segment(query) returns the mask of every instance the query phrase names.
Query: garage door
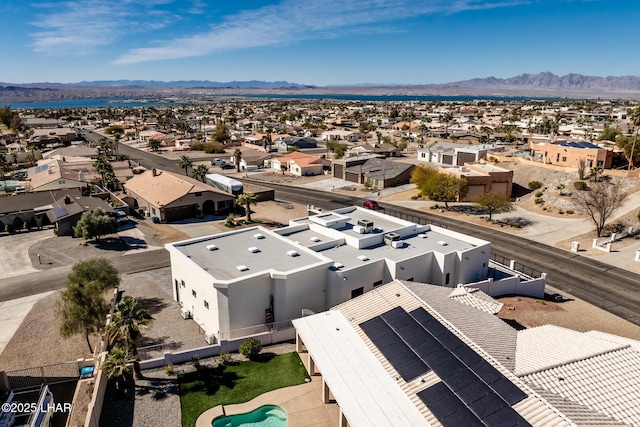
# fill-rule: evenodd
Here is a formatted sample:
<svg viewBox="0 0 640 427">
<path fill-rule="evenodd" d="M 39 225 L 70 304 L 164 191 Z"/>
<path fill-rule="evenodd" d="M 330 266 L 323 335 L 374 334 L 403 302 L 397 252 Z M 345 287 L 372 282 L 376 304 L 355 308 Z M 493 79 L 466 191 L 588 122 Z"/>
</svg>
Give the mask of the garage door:
<svg viewBox="0 0 640 427">
<path fill-rule="evenodd" d="M 333 176 L 337 178 L 343 179 L 343 171 L 344 167 L 343 165 L 335 164 L 333 166 L 333 172 L 334 172 Z"/>
<path fill-rule="evenodd" d="M 345 178 L 347 181 L 354 182 L 358 183 L 358 173 L 350 172 L 346 172 L 345 174 Z"/>
<path fill-rule="evenodd" d="M 484 185 L 473 185 L 468 187 L 468 191 L 467 195 L 466 200 L 470 201 L 474 201 L 478 198 L 477 197 L 485 193 L 485 189 Z"/>
<path fill-rule="evenodd" d="M 509 185 L 505 182 L 503 183 L 493 183 L 491 188 L 493 193 L 498 194 L 505 196 L 507 196 L 507 185 Z"/>
<path fill-rule="evenodd" d="M 197 205 L 193 204 L 195 205 L 190 205 L 177 207 L 167 208 L 165 210 L 165 221 L 168 222 L 174 221 L 191 218 L 195 218 L 197 210 Z"/>
</svg>

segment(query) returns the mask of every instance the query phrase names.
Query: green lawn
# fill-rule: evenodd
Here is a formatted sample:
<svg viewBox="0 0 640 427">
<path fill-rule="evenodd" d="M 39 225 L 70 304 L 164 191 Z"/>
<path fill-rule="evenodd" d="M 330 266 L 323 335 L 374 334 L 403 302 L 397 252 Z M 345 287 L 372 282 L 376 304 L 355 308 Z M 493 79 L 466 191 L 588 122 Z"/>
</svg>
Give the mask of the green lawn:
<svg viewBox="0 0 640 427">
<path fill-rule="evenodd" d="M 193 427 L 199 415 L 210 408 L 220 405 L 243 403 L 269 391 L 281 388 L 304 383 L 307 373 L 296 352 L 276 356 L 264 362 L 247 361 L 234 365 L 202 370 L 178 376 L 179 385 L 183 427 Z"/>
</svg>

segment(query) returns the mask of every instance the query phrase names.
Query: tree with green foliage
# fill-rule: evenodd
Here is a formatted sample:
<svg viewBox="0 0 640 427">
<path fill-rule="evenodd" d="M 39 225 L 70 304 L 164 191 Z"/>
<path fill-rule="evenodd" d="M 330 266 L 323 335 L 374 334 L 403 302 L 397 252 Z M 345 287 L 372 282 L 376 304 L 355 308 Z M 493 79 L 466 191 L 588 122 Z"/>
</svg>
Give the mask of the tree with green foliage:
<svg viewBox="0 0 640 427">
<path fill-rule="evenodd" d="M 90 240 L 94 238 L 99 242 L 100 236 L 116 233 L 119 225 L 117 219 L 113 216 L 99 208 L 92 212 L 90 211 L 85 212 L 74 228 L 74 237 L 80 237 L 86 240 Z"/>
<path fill-rule="evenodd" d="M 229 140 L 229 133 L 228 129 L 226 125 L 222 123 L 216 125 L 215 129 L 211 137 L 214 141 L 221 143 L 223 143 Z"/>
<path fill-rule="evenodd" d="M 120 140 L 125 134 L 125 130 L 123 126 L 119 125 L 111 125 L 105 129 L 105 134 L 113 136 L 115 140 L 113 146 L 115 149 L 115 154 L 117 158 L 119 151 L 118 149 Z"/>
<path fill-rule="evenodd" d="M 327 150 L 333 152 L 338 159 L 343 157 L 348 148 L 348 145 L 335 140 L 331 140 L 333 141 L 327 141 L 326 144 Z"/>
<path fill-rule="evenodd" d="M 108 188 L 110 184 L 113 188 L 113 181 L 115 178 L 115 176 L 111 162 L 107 159 L 106 155 L 99 155 L 94 162 L 94 166 L 96 170 L 101 176 L 101 186 L 104 188 Z"/>
<path fill-rule="evenodd" d="M 179 167 L 185 170 L 185 175 L 188 175 L 188 168 L 193 166 L 193 164 L 190 158 L 186 155 L 182 155 L 180 158 Z"/>
<path fill-rule="evenodd" d="M 208 167 L 204 164 L 198 164 L 193 170 L 192 174 L 193 178 L 199 180 L 203 182 L 205 182 L 205 178 L 208 172 Z"/>
<path fill-rule="evenodd" d="M 610 141 L 616 141 L 616 138 L 622 133 L 617 129 L 609 127 L 605 127 L 597 139 L 599 141 L 605 140 Z"/>
<path fill-rule="evenodd" d="M 445 203 L 445 209 L 449 208 L 448 203 L 458 201 L 466 196 L 468 192 L 468 183 L 466 179 L 457 177 L 446 173 L 439 172 L 432 168 L 419 166 L 415 168 L 412 174 L 411 182 L 415 183 L 419 190 L 421 195 L 427 197 L 431 200 Z"/>
<path fill-rule="evenodd" d="M 120 347 L 114 347 L 109 354 L 102 365 L 102 369 L 106 374 L 108 378 L 114 380 L 116 389 L 120 393 L 125 393 L 126 388 L 133 379 L 131 366 L 136 362 L 139 362 L 137 357 L 131 354 L 131 353 L 128 349 Z"/>
<path fill-rule="evenodd" d="M 117 305 L 110 324 L 107 327 L 107 335 L 109 339 L 109 344 L 127 349 L 135 359 L 134 363 L 134 374 L 136 378 L 142 378 L 142 375 L 138 359 L 137 345 L 142 337 L 141 329 L 149 327 L 153 319 L 147 310 L 140 308 L 138 300 L 131 297 L 124 297 Z"/>
<path fill-rule="evenodd" d="M 575 201 L 576 207 L 586 212 L 596 227 L 596 236 L 600 237 L 605 227 L 606 223 L 616 210 L 621 207 L 628 196 L 628 193 L 621 191 L 619 187 L 616 183 L 602 182 L 589 183 L 589 188 L 585 191 L 579 191 L 575 193 Z"/>
<path fill-rule="evenodd" d="M 627 140 L 626 144 L 618 144 L 618 140 L 615 141 L 618 147 L 622 148 L 629 163 L 628 171 L 630 170 L 635 166 L 635 162 L 638 155 L 637 151 L 640 151 L 640 149 L 636 150 L 637 144 L 638 135 L 640 126 L 640 106 L 637 106 L 629 112 L 629 118 L 631 122 L 635 128 L 635 134 L 631 145 Z M 620 139 L 623 137 L 617 137 Z M 631 146 L 629 150 L 629 145 Z M 619 142 L 622 143 L 622 140 Z"/>
<path fill-rule="evenodd" d="M 260 341 L 254 338 L 250 338 L 245 340 L 240 344 L 239 348 L 239 352 L 246 357 L 251 360 L 255 360 L 260 353 L 262 348 Z"/>
<path fill-rule="evenodd" d="M 246 218 L 247 223 L 252 223 L 251 216 L 251 205 L 256 205 L 258 200 L 258 196 L 252 193 L 245 193 L 237 197 L 237 203 L 245 208 Z"/>
<path fill-rule="evenodd" d="M 149 139 L 147 145 L 151 150 L 151 151 L 156 152 L 159 150 L 159 146 L 160 147 L 162 142 L 160 140 L 152 138 L 153 139 Z"/>
<path fill-rule="evenodd" d="M 84 336 L 90 352 L 93 352 L 90 340 L 90 335 L 102 331 L 106 321 L 106 316 L 109 309 L 103 294 L 105 290 L 119 286 L 120 278 L 117 271 L 109 260 L 105 258 L 92 258 L 75 263 L 67 277 L 66 284 L 59 297 L 56 308 L 56 314 L 60 321 L 60 333 L 63 338 L 68 338 L 73 335 L 80 334 Z"/>
<path fill-rule="evenodd" d="M 477 197 L 475 201 L 476 206 L 480 209 L 488 213 L 490 221 L 492 218 L 492 213 L 504 213 L 512 211 L 515 209 L 511 200 L 511 199 L 503 195 L 491 192 L 487 192 Z"/>
</svg>

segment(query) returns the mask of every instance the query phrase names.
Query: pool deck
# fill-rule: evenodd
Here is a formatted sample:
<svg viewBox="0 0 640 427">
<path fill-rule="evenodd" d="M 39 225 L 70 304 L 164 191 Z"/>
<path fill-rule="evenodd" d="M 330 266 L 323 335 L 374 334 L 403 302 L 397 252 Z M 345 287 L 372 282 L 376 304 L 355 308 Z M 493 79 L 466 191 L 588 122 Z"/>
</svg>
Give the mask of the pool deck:
<svg viewBox="0 0 640 427">
<path fill-rule="evenodd" d="M 339 408 L 336 403 L 324 404 L 321 396 L 322 378 L 316 375 L 311 382 L 299 385 L 284 388 L 265 393 L 246 403 L 229 405 L 224 405 L 224 414 L 231 415 L 246 413 L 254 410 L 261 406 L 269 404 L 278 405 L 286 411 L 288 419 L 287 427 L 305 427 L 309 426 L 320 427 L 334 427 L 338 425 L 339 415 Z M 223 414 L 223 404 L 201 413 L 196 422 L 196 427 L 211 427 L 213 419 Z"/>
</svg>

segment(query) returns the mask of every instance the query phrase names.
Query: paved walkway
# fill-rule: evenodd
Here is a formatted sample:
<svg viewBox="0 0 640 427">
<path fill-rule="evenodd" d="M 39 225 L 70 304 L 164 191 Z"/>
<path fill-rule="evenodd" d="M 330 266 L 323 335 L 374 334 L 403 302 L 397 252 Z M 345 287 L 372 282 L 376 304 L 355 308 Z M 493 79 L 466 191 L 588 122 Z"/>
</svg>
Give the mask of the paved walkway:
<svg viewBox="0 0 640 427">
<path fill-rule="evenodd" d="M 0 302 L 0 354 L 2 353 L 16 331 L 20 326 L 24 319 L 31 309 L 39 300 L 52 294 L 53 290 L 49 292 L 43 293 L 31 296 L 8 301 Z"/>
</svg>

